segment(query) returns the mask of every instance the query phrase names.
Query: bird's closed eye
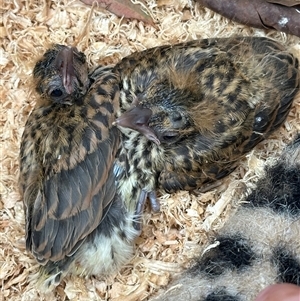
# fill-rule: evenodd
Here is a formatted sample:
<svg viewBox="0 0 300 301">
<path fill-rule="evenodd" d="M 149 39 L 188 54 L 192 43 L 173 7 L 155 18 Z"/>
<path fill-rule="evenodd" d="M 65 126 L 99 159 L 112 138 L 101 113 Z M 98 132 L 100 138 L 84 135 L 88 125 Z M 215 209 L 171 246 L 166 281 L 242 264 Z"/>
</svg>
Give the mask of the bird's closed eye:
<svg viewBox="0 0 300 301">
<path fill-rule="evenodd" d="M 162 134 L 157 136 L 160 136 L 159 139 L 162 143 L 173 143 L 177 141 L 179 137 L 179 133 L 174 131 L 167 131 L 162 133 L 160 133 Z"/>
</svg>

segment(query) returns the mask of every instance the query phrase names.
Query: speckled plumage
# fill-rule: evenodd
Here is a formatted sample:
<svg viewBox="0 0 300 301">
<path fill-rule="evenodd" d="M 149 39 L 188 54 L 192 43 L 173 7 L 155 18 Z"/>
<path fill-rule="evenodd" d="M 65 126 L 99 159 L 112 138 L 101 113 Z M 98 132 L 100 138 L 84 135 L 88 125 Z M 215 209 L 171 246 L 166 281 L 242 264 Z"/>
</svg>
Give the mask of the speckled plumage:
<svg viewBox="0 0 300 301">
<path fill-rule="evenodd" d="M 120 135 L 118 129 L 112 125 L 119 103 L 118 78 L 111 71 L 111 67 L 99 67 L 89 74 L 84 55 L 74 48 L 58 45 L 54 45 L 35 66 L 33 74 L 39 98 L 36 106 L 30 115 L 25 126 L 20 149 L 20 190 L 23 198 L 26 220 L 26 246 L 42 266 L 40 273 L 42 277 L 39 281 L 48 286 L 57 285 L 68 271 L 85 274 L 109 274 L 119 269 L 132 256 L 134 244 L 133 240 L 140 233 L 133 228 L 134 212 L 129 213 L 117 190 L 115 173 L 113 165 L 120 141 Z"/>
<path fill-rule="evenodd" d="M 195 189 L 203 184 L 223 177 L 234 169 L 237 160 L 275 129 L 284 121 L 299 85 L 299 73 L 296 59 L 275 42 L 264 38 L 205 39 L 177 45 L 159 47 L 130 55 L 114 67 L 99 67 L 89 74 L 84 56 L 74 48 L 57 45 L 46 53 L 43 59 L 36 64 L 34 75 L 40 100 L 27 121 L 22 139 L 20 155 L 20 186 L 25 206 L 27 247 L 43 266 L 41 270 L 47 285 L 57 284 L 69 270 L 85 274 L 108 274 L 119 269 L 132 255 L 134 238 L 140 233 L 141 226 L 139 220 L 147 195 L 151 201 L 152 209 L 159 210 L 155 192 L 159 185 L 169 192 L 181 189 Z"/>
<path fill-rule="evenodd" d="M 288 113 L 295 95 L 299 90 L 299 72 L 297 59 L 278 43 L 267 38 L 243 37 L 224 39 L 206 39 L 169 46 L 156 47 L 139 53 L 135 53 L 125 58 L 115 67 L 115 71 L 120 73 L 121 81 L 121 106 L 122 112 L 116 122 L 123 133 L 131 170 L 148 170 L 144 177 L 136 176 L 147 183 L 150 191 L 159 183 L 167 192 L 173 192 L 181 189 L 192 190 L 229 174 L 235 167 L 238 160 L 283 123 Z"/>
</svg>

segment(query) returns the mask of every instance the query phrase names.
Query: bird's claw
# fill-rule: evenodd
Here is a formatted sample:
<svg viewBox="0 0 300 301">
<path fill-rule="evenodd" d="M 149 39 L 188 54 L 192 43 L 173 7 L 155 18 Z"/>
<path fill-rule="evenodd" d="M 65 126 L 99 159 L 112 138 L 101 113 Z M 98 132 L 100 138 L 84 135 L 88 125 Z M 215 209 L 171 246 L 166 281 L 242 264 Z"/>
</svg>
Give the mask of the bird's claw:
<svg viewBox="0 0 300 301">
<path fill-rule="evenodd" d="M 160 204 L 158 200 L 157 199 L 156 192 L 154 191 L 147 192 L 143 189 L 140 194 L 136 207 L 135 214 L 136 218 L 133 224 L 134 228 L 137 230 L 141 231 L 141 216 L 144 209 L 147 198 L 148 197 L 150 201 L 150 204 L 152 211 L 156 213 L 160 211 Z"/>
</svg>

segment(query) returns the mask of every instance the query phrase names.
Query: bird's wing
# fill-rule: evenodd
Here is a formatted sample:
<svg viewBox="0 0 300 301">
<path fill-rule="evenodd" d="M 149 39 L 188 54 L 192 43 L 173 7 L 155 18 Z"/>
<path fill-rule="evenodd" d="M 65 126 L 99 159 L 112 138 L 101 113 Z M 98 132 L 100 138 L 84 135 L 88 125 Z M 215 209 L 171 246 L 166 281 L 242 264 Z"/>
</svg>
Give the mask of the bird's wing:
<svg viewBox="0 0 300 301">
<path fill-rule="evenodd" d="M 202 170 L 194 171 L 178 171 L 170 170 L 165 169 L 160 173 L 158 181 L 162 188 L 168 193 L 173 193 L 179 190 L 186 190 L 190 191 L 198 188 L 205 184 L 210 184 L 214 182 L 223 178 L 231 173 L 237 167 L 236 160 L 231 162 L 221 162 L 206 164 L 204 164 Z"/>
<path fill-rule="evenodd" d="M 108 206 L 113 199 L 116 191 L 114 174 L 112 169 L 113 163 L 119 144 L 119 134 L 116 128 L 112 127 L 115 111 L 114 104 L 118 103 L 118 88 L 116 77 L 110 72 L 101 72 L 85 98 L 84 105 L 65 107 L 66 113 L 63 108 L 49 112 L 45 110 L 34 112 L 29 118 L 24 133 L 21 148 L 21 189 L 23 193 L 27 223 L 27 246 L 41 263 L 61 260 L 64 256 L 73 254 L 85 239 L 99 224 L 103 216 L 103 209 Z"/>
<path fill-rule="evenodd" d="M 187 108 L 199 132 L 170 147 L 170 158 L 160 176 L 159 182 L 169 193 L 181 189 L 193 189 L 204 183 L 222 178 L 233 170 L 236 161 L 255 146 L 283 123 L 288 113 L 295 95 L 299 90 L 299 79 L 300 75 L 297 59 L 291 54 L 285 51 L 281 45 L 271 40 L 263 38 L 243 39 L 243 43 L 231 44 L 219 43 L 221 49 L 229 51 L 224 54 L 221 50 L 219 57 L 212 58 L 206 65 L 199 78 L 199 84 L 203 93 L 203 97 L 198 105 L 192 105 Z M 222 72 L 223 66 L 226 72 Z"/>
</svg>

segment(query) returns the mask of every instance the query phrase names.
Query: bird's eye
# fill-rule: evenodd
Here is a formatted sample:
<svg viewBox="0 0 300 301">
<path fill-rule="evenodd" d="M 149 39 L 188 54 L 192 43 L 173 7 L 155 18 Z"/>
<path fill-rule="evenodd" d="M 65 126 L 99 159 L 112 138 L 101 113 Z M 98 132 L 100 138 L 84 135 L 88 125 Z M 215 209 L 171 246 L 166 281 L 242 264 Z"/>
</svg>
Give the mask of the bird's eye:
<svg viewBox="0 0 300 301">
<path fill-rule="evenodd" d="M 162 141 L 160 142 L 169 143 L 173 143 L 177 141 L 178 139 L 179 134 L 178 132 L 168 131 L 170 132 L 165 132 L 159 139 Z"/>
<path fill-rule="evenodd" d="M 62 90 L 58 89 L 54 89 L 50 94 L 51 97 L 59 97 L 63 95 L 63 94 Z"/>
<path fill-rule="evenodd" d="M 164 135 L 163 138 L 165 141 L 171 140 L 175 138 L 177 136 L 173 135 Z"/>
</svg>

